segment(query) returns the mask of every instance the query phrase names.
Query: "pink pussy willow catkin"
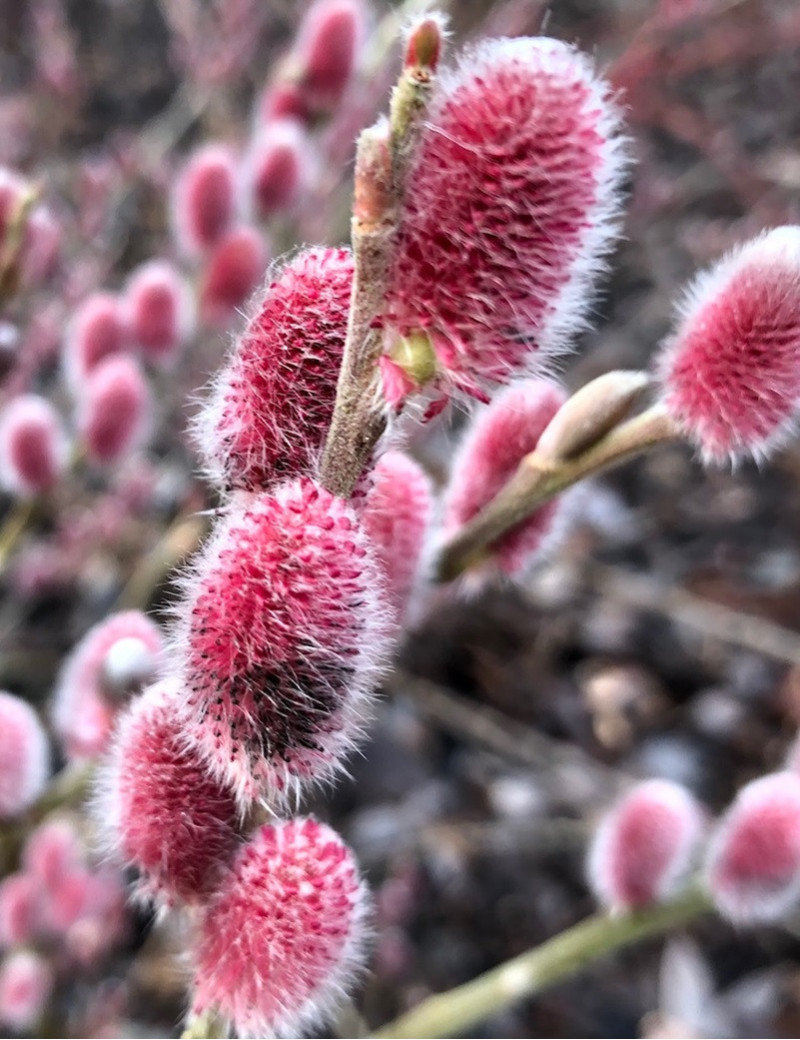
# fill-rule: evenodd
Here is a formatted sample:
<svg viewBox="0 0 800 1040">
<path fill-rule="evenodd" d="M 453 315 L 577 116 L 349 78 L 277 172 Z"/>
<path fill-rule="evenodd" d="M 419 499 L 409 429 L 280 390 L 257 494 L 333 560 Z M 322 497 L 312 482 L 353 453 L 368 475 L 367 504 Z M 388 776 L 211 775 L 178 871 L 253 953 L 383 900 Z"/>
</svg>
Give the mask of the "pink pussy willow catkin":
<svg viewBox="0 0 800 1040">
<path fill-rule="evenodd" d="M 358 737 L 375 688 L 393 646 L 394 618 L 374 552 L 352 508 L 306 478 L 280 485 L 274 493 L 236 496 L 185 583 L 185 601 L 177 608 L 174 647 L 186 718 L 186 738 L 194 742 L 214 773 L 235 788 L 243 805 L 259 794 L 281 800 L 301 783 L 330 778 Z"/>
<path fill-rule="evenodd" d="M 464 53 L 456 67 L 440 76 L 406 185 L 385 318 L 387 354 L 391 357 L 399 338 L 423 329 L 432 340 L 440 377 L 448 384 L 481 396 L 490 387 L 522 374 L 539 374 L 553 355 L 568 348 L 570 335 L 583 326 L 594 282 L 617 231 L 618 192 L 625 165 L 617 112 L 606 84 L 598 78 L 588 58 L 560 41 L 542 38 L 485 41 Z"/>
</svg>

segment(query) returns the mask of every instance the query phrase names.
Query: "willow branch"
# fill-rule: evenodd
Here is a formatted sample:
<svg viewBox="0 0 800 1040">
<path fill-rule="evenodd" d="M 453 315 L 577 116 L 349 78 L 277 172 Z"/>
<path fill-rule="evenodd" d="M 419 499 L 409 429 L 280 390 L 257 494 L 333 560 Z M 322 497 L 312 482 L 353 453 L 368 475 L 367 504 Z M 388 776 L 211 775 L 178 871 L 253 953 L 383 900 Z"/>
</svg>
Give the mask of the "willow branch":
<svg viewBox="0 0 800 1040">
<path fill-rule="evenodd" d="M 674 900 L 636 913 L 621 916 L 595 915 L 568 929 L 539 946 L 460 986 L 432 997 L 374 1032 L 373 1038 L 450 1037 L 465 1036 L 467 1030 L 483 1020 L 579 972 L 597 960 L 646 938 L 659 935 L 675 927 L 683 925 L 712 910 L 707 897 L 698 889 L 690 889 Z"/>
<path fill-rule="evenodd" d="M 441 549 L 435 568 L 436 579 L 441 582 L 453 580 L 474 563 L 483 559 L 492 543 L 524 520 L 545 503 L 582 479 L 612 467 L 661 443 L 679 439 L 679 434 L 673 422 L 660 405 L 656 405 L 612 429 L 608 434 L 578 455 L 559 461 L 541 460 L 535 451 L 524 458 L 514 474 L 487 506 L 470 521 Z"/>
</svg>

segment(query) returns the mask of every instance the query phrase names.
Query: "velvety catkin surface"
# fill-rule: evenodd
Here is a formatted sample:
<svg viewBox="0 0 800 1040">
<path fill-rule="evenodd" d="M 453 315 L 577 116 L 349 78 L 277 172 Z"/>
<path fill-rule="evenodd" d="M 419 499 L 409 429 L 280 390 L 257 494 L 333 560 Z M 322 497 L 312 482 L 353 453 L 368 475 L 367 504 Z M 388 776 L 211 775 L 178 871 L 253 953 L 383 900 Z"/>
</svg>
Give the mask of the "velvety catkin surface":
<svg viewBox="0 0 800 1040">
<path fill-rule="evenodd" d="M 376 898 L 372 968 L 355 1001 L 370 1027 L 428 996 L 465 980 L 549 937 L 592 911 L 583 865 L 586 829 L 624 773 L 664 777 L 685 783 L 715 811 L 723 810 L 742 783 L 780 764 L 800 721 L 800 672 L 774 654 L 719 638 L 717 605 L 800 632 L 800 447 L 791 441 L 768 466 L 704 475 L 688 449 L 669 446 L 609 474 L 586 498 L 572 534 L 523 590 L 489 589 L 467 600 L 434 599 L 415 619 L 362 750 L 336 788 L 312 795 L 303 806 L 334 825 L 351 847 Z M 453 6 L 453 41 L 536 32 L 546 12 L 546 32 L 595 54 L 621 96 L 634 161 L 622 240 L 590 315 L 598 331 L 584 335 L 564 370 L 571 388 L 610 368 L 641 367 L 668 329 L 673 299 L 692 274 L 761 229 L 797 220 L 800 136 L 800 18 L 795 0 L 720 2 L 662 0 L 665 22 L 649 23 L 657 0 L 566 0 L 562 2 L 458 0 Z M 67 653 L 95 621 L 124 606 L 146 607 L 163 620 L 175 594 L 156 558 L 165 544 L 175 560 L 197 540 L 175 519 L 196 518 L 219 504 L 185 432 L 201 388 L 223 361 L 229 335 L 206 335 L 158 386 L 158 432 L 151 449 L 157 489 L 143 504 L 131 479 L 123 509 L 97 479 L 66 504 L 48 554 L 21 556 L 0 577 L 0 686 L 43 706 Z M 689 933 L 701 952 L 678 946 L 660 984 L 664 947 L 656 941 L 596 965 L 584 975 L 484 1023 L 471 1036 L 665 1036 L 667 1009 L 687 1034 L 796 1037 L 800 1028 L 800 941 L 787 929 L 740 930 L 709 920 Z M 76 43 L 82 83 L 74 101 L 58 105 L 30 88 L 34 57 L 25 4 L 5 4 L 0 19 L 0 160 L 60 177 L 82 148 L 135 148 L 140 129 L 168 106 L 183 78 L 157 1 L 68 0 L 65 7 Z M 173 934 L 150 930 L 151 915 L 137 911 L 130 935 L 85 984 L 59 989 L 47 1029 L 128 1029 L 126 1035 L 173 1035 L 187 1001 Z M 346 239 L 354 134 L 383 104 L 393 71 L 376 71 L 351 112 L 326 130 L 326 165 L 315 195 L 274 239 L 275 254 L 312 242 L 338 246 Z M 182 150 L 211 134 L 246 136 L 253 92 L 290 36 L 295 4 L 270 3 L 249 68 L 217 87 L 203 126 L 191 123 L 179 136 Z M 116 286 L 165 242 L 165 169 L 153 181 L 122 187 L 109 236 L 107 283 Z M 453 455 L 455 438 L 436 428 L 413 449 L 438 481 Z M 705 606 L 690 617 L 665 588 L 697 596 Z M 687 997 L 676 962 L 698 983 L 696 997 Z M 60 577 L 42 590 L 34 580 L 46 566 Z M 325 415 L 330 399 L 317 395 L 312 406 Z M 345 1016 L 334 1036 L 359 1028 Z M 455 322 L 461 314 L 455 285 L 450 302 Z M 43 379 L 54 380 L 57 362 L 50 358 Z M 79 573 L 66 570 L 79 547 Z M 0 352 L 0 373 L 16 372 Z M 33 127 L 20 136 L 3 127 Z"/>
</svg>

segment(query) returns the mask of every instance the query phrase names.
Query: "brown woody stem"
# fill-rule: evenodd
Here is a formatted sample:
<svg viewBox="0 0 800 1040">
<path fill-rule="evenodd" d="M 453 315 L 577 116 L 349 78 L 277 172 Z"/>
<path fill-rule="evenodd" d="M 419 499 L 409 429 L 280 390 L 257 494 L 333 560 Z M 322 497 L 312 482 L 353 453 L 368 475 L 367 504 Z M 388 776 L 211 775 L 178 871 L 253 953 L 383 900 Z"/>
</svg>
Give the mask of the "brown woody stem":
<svg viewBox="0 0 800 1040">
<path fill-rule="evenodd" d="M 648 449 L 654 445 L 679 438 L 680 434 L 675 425 L 660 405 L 655 405 L 644 412 L 614 428 L 607 435 L 577 456 L 558 462 L 542 462 L 534 452 L 525 457 L 514 474 L 488 505 L 463 527 L 440 551 L 435 570 L 436 579 L 441 582 L 451 581 L 484 557 L 491 544 L 529 516 L 543 504 L 582 479 L 613 466 Z"/>
<path fill-rule="evenodd" d="M 384 169 L 379 168 L 380 144 L 374 127 L 361 133 L 357 148 L 354 215 L 352 222 L 352 241 L 354 260 L 354 275 L 347 332 L 334 412 L 322 459 L 321 482 L 333 494 L 346 498 L 350 496 L 377 442 L 385 429 L 386 418 L 379 399 L 377 362 L 382 350 L 382 331 L 376 320 L 383 310 L 394 229 L 394 208 L 391 187 L 391 155 L 387 140 L 385 144 Z"/>
</svg>

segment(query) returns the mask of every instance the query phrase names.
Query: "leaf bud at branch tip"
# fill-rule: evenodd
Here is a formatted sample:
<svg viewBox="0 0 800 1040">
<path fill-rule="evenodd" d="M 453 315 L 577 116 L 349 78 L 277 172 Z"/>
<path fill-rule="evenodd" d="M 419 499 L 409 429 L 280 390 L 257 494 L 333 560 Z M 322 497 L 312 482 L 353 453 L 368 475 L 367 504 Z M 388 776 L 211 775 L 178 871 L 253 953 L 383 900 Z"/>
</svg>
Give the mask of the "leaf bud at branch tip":
<svg viewBox="0 0 800 1040">
<path fill-rule="evenodd" d="M 429 15 L 412 25 L 407 36 L 404 63 L 404 68 L 412 71 L 417 78 L 421 79 L 436 71 L 441 55 L 445 25 L 444 18 L 440 15 Z"/>
</svg>

